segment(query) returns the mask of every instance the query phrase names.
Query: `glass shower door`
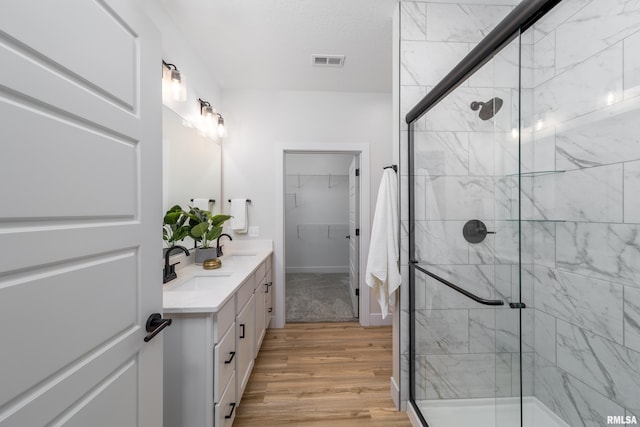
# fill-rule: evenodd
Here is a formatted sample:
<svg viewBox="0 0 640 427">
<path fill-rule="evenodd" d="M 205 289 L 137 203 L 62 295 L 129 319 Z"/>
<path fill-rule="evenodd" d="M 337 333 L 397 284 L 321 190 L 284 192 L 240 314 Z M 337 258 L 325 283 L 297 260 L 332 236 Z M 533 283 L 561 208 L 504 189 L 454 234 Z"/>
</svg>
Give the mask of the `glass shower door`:
<svg viewBox="0 0 640 427">
<path fill-rule="evenodd" d="M 527 262 L 526 249 L 521 251 L 519 183 L 520 177 L 520 87 L 520 43 L 518 37 L 409 127 L 410 172 L 409 183 L 410 200 L 411 318 L 411 399 L 429 427 L 461 425 L 514 427 L 521 424 L 521 369 L 527 364 L 528 334 L 521 332 L 521 314 L 526 317 L 526 310 L 521 310 L 521 263 Z"/>
</svg>

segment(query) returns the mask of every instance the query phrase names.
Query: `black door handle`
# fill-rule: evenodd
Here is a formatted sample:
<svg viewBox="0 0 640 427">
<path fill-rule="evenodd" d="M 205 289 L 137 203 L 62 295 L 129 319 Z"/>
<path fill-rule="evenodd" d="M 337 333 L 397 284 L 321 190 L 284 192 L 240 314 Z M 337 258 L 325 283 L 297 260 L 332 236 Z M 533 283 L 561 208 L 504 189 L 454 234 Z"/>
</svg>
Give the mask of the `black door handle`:
<svg viewBox="0 0 640 427">
<path fill-rule="evenodd" d="M 148 317 L 146 324 L 146 330 L 149 334 L 144 338 L 144 342 L 148 342 L 152 339 L 161 331 L 172 323 L 172 319 L 163 319 L 160 313 L 153 313 Z"/>
</svg>

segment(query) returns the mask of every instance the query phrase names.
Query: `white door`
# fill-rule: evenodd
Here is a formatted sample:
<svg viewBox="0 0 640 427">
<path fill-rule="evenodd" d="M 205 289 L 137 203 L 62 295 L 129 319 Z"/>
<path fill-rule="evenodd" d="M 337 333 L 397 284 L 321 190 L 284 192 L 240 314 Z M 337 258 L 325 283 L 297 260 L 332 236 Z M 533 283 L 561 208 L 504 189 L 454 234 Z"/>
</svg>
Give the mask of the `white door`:
<svg viewBox="0 0 640 427">
<path fill-rule="evenodd" d="M 359 317 L 359 178 L 357 160 L 357 156 L 354 156 L 349 168 L 349 262 L 349 277 L 350 295 L 355 317 Z"/>
<path fill-rule="evenodd" d="M 145 344 L 145 322 L 151 313 L 161 311 L 161 112 L 159 35 L 132 0 L 22 0 L 3 4 L 0 15 L 0 127 L 2 131 L 0 159 L 0 347 L 0 427 L 75 426 L 162 426 L 162 334 Z"/>
</svg>

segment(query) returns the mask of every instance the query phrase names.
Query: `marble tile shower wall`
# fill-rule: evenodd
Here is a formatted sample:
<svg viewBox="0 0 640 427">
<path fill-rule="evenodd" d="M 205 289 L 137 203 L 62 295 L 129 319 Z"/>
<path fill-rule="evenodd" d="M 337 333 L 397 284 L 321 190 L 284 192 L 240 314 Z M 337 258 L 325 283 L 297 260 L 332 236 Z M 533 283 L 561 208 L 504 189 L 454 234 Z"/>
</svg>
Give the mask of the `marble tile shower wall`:
<svg viewBox="0 0 640 427">
<path fill-rule="evenodd" d="M 602 426 L 606 415 L 640 415 L 640 178 L 640 141 L 637 135 L 637 112 L 640 102 L 640 1 L 565 0 L 522 37 L 522 170 L 527 173 L 521 179 L 523 271 L 516 266 L 517 229 L 508 227 L 517 210 L 518 181 L 508 175 L 517 171 L 517 147 L 508 140 L 515 123 L 496 118 L 495 133 L 484 132 L 483 123 L 467 121 L 470 100 L 501 96 L 514 112 L 513 72 L 515 44 L 494 60 L 491 68 L 481 70 L 416 125 L 417 152 L 416 193 L 425 196 L 417 202 L 418 258 L 428 263 L 433 271 L 484 296 L 509 299 L 518 295 L 517 278 L 522 275 L 522 299 L 534 309 L 523 311 L 523 391 L 536 397 L 572 425 Z M 516 325 L 506 311 L 481 309 L 429 279 L 418 276 L 417 297 L 418 356 L 416 360 L 418 399 L 516 395 L 519 386 Z M 401 2 L 401 95 L 402 117 L 511 9 L 510 5 L 487 6 L 447 3 Z M 461 238 L 461 225 L 473 216 L 485 219 L 501 232 L 472 248 Z M 402 132 L 401 147 L 403 243 L 407 241 L 406 132 Z M 408 397 L 408 339 L 403 333 L 402 381 L 404 398 Z M 401 324 L 408 325 L 408 302 L 404 294 Z M 407 276 L 407 247 L 402 253 L 403 275 Z"/>
<path fill-rule="evenodd" d="M 415 141 L 416 257 L 437 274 L 486 298 L 511 299 L 514 291 L 512 276 L 517 275 L 517 222 L 509 221 L 517 211 L 512 200 L 517 193 L 517 179 L 510 175 L 518 172 L 518 146 L 511 130 L 518 127 L 518 44 L 512 44 L 416 123 Z M 486 308 L 452 291 L 421 273 L 416 273 L 416 399 L 451 399 L 518 395 L 520 387 L 518 341 L 518 323 L 515 310 Z M 501 0 L 488 5 L 453 2 L 402 2 L 400 19 L 401 37 L 400 103 L 402 117 L 466 55 L 513 7 L 514 1 Z M 401 170 L 403 243 L 408 241 L 407 170 L 407 126 L 401 119 Z M 482 244 L 472 245 L 463 239 L 461 230 L 466 220 L 479 218 L 499 234 L 489 236 Z M 502 111 L 494 120 L 482 121 L 470 107 L 471 101 L 486 101 L 497 96 L 504 100 Z M 526 354 L 523 359 L 531 373 L 533 366 L 533 327 L 525 333 Z M 408 339 L 402 341 L 402 385 L 408 385 Z M 408 325 L 408 301 L 404 298 L 401 324 Z M 402 254 L 403 274 L 408 275 L 406 246 Z M 528 253 L 533 264 L 533 240 Z M 527 324 L 533 325 L 533 315 Z M 526 384 L 533 385 L 532 377 Z"/>
<path fill-rule="evenodd" d="M 533 269 L 530 273 L 533 283 L 535 368 L 534 391 L 536 397 L 573 426 L 603 426 L 607 415 L 640 415 L 640 241 L 640 140 L 638 136 L 638 116 L 640 85 L 640 1 L 565 0 L 524 35 L 534 48 L 523 57 L 523 83 L 533 90 L 523 93 L 523 101 L 533 106 L 532 116 L 526 118 L 534 143 L 526 153 L 537 172 L 523 178 L 522 195 L 523 217 L 535 225 Z"/>
</svg>

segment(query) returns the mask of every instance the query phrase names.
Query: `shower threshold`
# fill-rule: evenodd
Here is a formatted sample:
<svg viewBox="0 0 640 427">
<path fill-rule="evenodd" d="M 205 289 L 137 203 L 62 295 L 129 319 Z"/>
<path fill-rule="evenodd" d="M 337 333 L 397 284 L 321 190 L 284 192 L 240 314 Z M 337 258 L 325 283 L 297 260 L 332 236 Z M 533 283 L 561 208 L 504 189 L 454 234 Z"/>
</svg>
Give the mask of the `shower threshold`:
<svg viewBox="0 0 640 427">
<path fill-rule="evenodd" d="M 519 398 L 479 398 L 475 399 L 455 399 L 427 400 L 415 401 L 430 427 L 455 427 L 472 425 L 476 427 L 516 426 L 520 424 L 520 411 Z M 536 398 L 531 396 L 525 396 L 523 400 L 523 427 L 571 427 Z"/>
</svg>

